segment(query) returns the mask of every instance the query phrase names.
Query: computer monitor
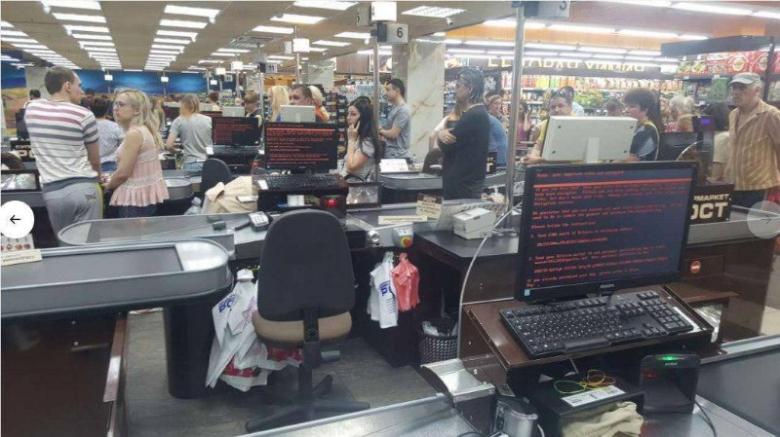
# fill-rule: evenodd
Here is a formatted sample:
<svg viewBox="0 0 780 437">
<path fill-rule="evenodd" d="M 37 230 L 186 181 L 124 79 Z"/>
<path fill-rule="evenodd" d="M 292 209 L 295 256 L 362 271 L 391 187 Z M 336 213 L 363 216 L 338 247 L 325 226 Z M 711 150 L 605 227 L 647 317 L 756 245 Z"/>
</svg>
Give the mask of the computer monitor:
<svg viewBox="0 0 780 437">
<path fill-rule="evenodd" d="M 222 106 L 222 115 L 225 117 L 245 117 L 246 113 L 244 107 L 240 106 Z"/>
<path fill-rule="evenodd" d="M 305 123 L 312 123 L 316 121 L 315 114 L 315 106 L 309 106 L 281 105 L 280 112 L 281 120 L 282 122 Z"/>
<path fill-rule="evenodd" d="M 265 154 L 266 168 L 280 170 L 296 170 L 327 171 L 336 168 L 337 164 L 338 132 L 334 125 L 315 123 L 296 123 L 270 122 L 265 124 Z"/>
<path fill-rule="evenodd" d="M 682 265 L 682 254 L 686 244 L 697 164 L 690 162 L 643 162 L 638 163 L 562 165 L 540 165 L 527 167 L 521 219 L 518 278 L 515 296 L 518 300 L 540 301 L 598 293 L 612 292 L 618 289 L 671 282 L 677 279 Z"/>
<path fill-rule="evenodd" d="M 591 117 L 551 116 L 548 122 L 542 154 L 542 158 L 546 161 L 579 161 L 593 163 L 601 161 L 623 161 L 628 158 L 637 120 L 629 117 Z"/>
<path fill-rule="evenodd" d="M 176 106 L 172 106 L 164 105 L 163 108 L 164 113 L 167 120 L 173 120 L 177 118 L 180 114 L 180 107 Z"/>
<path fill-rule="evenodd" d="M 212 139 L 214 144 L 221 145 L 246 146 L 253 146 L 257 144 L 261 135 L 261 131 L 256 118 L 236 117 L 212 117 Z"/>
</svg>

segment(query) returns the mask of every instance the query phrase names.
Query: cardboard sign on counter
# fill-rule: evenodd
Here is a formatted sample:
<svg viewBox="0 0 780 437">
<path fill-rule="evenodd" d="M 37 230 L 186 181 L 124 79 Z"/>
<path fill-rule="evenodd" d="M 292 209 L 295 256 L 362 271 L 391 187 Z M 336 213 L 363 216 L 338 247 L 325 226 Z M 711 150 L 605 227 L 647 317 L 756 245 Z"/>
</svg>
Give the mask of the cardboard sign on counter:
<svg viewBox="0 0 780 437">
<path fill-rule="evenodd" d="M 437 220 L 441 217 L 443 199 L 442 196 L 431 195 L 421 193 L 417 195 L 416 211 L 416 215 L 427 217 L 429 219 Z"/>
</svg>

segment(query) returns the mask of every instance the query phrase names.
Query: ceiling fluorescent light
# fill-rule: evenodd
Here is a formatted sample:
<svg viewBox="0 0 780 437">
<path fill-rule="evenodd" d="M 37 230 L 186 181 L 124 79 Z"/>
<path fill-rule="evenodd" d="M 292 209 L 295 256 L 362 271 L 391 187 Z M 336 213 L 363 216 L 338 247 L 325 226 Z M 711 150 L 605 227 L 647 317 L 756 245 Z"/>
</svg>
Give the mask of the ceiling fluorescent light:
<svg viewBox="0 0 780 437">
<path fill-rule="evenodd" d="M 6 21 L 0 21 L 0 28 L 13 28 L 14 26 L 10 23 Z"/>
<path fill-rule="evenodd" d="M 596 34 L 611 34 L 615 32 L 614 28 L 595 26 L 574 25 L 566 24 L 551 24 L 548 29 L 569 32 L 576 32 Z"/>
<path fill-rule="evenodd" d="M 163 36 L 186 37 L 191 39 L 191 40 L 195 41 L 197 37 L 197 33 L 195 32 L 177 31 L 171 30 L 159 29 L 156 35 Z"/>
<path fill-rule="evenodd" d="M 357 2 L 341 1 L 329 1 L 307 0 L 303 0 L 299 1 L 295 1 L 292 6 L 303 8 L 307 8 L 322 9 L 344 11 L 358 3 Z"/>
<path fill-rule="evenodd" d="M 688 34 L 683 34 L 678 36 L 679 39 L 688 40 L 704 40 L 708 39 L 708 36 L 704 35 Z"/>
<path fill-rule="evenodd" d="M 594 58 L 599 58 L 603 59 L 616 60 L 621 59 L 624 57 L 622 55 L 612 54 L 595 53 L 591 55 Z M 563 55 L 565 54 L 560 54 Z"/>
<path fill-rule="evenodd" d="M 178 51 L 173 51 L 156 49 L 152 49 L 151 48 L 150 53 L 166 55 L 178 55 L 182 53 Z"/>
<path fill-rule="evenodd" d="M 326 51 L 328 50 L 324 48 L 310 47 L 309 46 L 309 51 L 312 52 L 316 52 L 321 53 Z"/>
<path fill-rule="evenodd" d="M 334 47 L 345 47 L 350 45 L 352 43 L 336 41 L 323 40 L 319 40 L 314 42 L 313 41 L 312 45 L 318 45 Z"/>
<path fill-rule="evenodd" d="M 295 29 L 288 27 L 270 26 L 260 25 L 253 29 L 254 32 L 272 33 L 283 34 L 292 34 Z"/>
<path fill-rule="evenodd" d="M 12 30 L 0 29 L 0 36 L 9 36 L 13 37 L 14 36 L 26 37 L 29 36 L 25 33 L 21 31 Z"/>
<path fill-rule="evenodd" d="M 91 34 L 72 34 L 71 36 L 74 38 L 84 40 L 104 40 L 111 41 L 112 39 L 113 38 L 109 35 Z"/>
<path fill-rule="evenodd" d="M 2 42 L 12 43 L 21 43 L 34 44 L 38 43 L 38 41 L 34 39 L 28 38 L 15 38 L 11 37 L 13 38 L 4 38 L 3 37 Z"/>
<path fill-rule="evenodd" d="M 465 10 L 461 9 L 432 6 L 420 6 L 415 8 L 404 11 L 401 15 L 406 15 L 426 17 L 437 18 L 445 18 L 462 13 Z"/>
<path fill-rule="evenodd" d="M 326 17 L 295 14 L 283 13 L 280 17 L 276 16 L 272 17 L 271 21 L 292 23 L 297 24 L 316 24 L 323 20 Z"/>
<path fill-rule="evenodd" d="M 656 51 L 636 50 L 631 50 L 628 52 L 630 55 L 651 56 L 660 56 L 662 52 Z"/>
<path fill-rule="evenodd" d="M 45 0 L 41 2 L 45 8 L 51 9 L 51 7 L 66 8 L 78 9 L 95 10 L 99 10 L 101 9 L 100 5 L 98 1 L 90 1 L 82 0 L 78 1 L 64 0 Z"/>
<path fill-rule="evenodd" d="M 545 57 L 556 56 L 558 52 L 548 51 L 526 51 L 522 54 L 525 56 L 538 57 Z"/>
<path fill-rule="evenodd" d="M 19 48 L 28 49 L 40 49 L 44 50 L 48 48 L 47 47 L 43 45 L 39 44 L 31 44 L 19 43 L 15 43 L 14 46 Z"/>
<path fill-rule="evenodd" d="M 179 39 L 167 38 L 155 37 L 153 41 L 155 43 L 164 43 L 180 45 L 187 45 L 193 42 L 189 39 Z"/>
<path fill-rule="evenodd" d="M 266 57 L 269 59 L 286 60 L 293 60 L 296 58 L 292 56 L 280 55 L 271 55 Z"/>
<path fill-rule="evenodd" d="M 578 50 L 585 52 L 606 53 L 623 54 L 627 52 L 627 49 L 617 48 L 613 48 L 591 47 L 581 46 Z"/>
<path fill-rule="evenodd" d="M 171 45 L 157 44 L 153 43 L 150 48 L 157 49 L 176 51 L 182 52 L 184 51 L 184 47 Z"/>
<path fill-rule="evenodd" d="M 652 31 L 636 29 L 620 29 L 617 34 L 629 36 L 646 37 L 652 38 L 671 39 L 679 37 L 677 34 L 672 32 L 656 31 Z"/>
<path fill-rule="evenodd" d="M 618 3 L 629 4 L 633 6 L 638 6 L 661 7 L 669 7 L 672 3 L 671 1 L 653 0 L 644 0 L 640 1 L 634 0 L 600 0 L 603 2 Z"/>
<path fill-rule="evenodd" d="M 116 49 L 114 48 L 86 48 L 85 50 L 89 53 L 116 53 Z"/>
<path fill-rule="evenodd" d="M 333 36 L 341 38 L 360 39 L 362 40 L 370 38 L 370 33 L 365 32 L 354 32 L 349 31 L 345 32 L 342 32 Z"/>
<path fill-rule="evenodd" d="M 464 41 L 464 45 L 479 46 L 484 46 L 507 47 L 512 47 L 515 45 L 513 42 L 505 41 L 497 41 L 475 40 Z"/>
<path fill-rule="evenodd" d="M 553 44 L 531 43 L 527 43 L 524 47 L 530 48 L 546 50 L 565 50 L 567 51 L 572 50 L 576 50 L 576 46 L 565 45 Z"/>
<path fill-rule="evenodd" d="M 249 53 L 252 51 L 248 49 L 243 49 L 225 48 L 221 48 L 217 50 L 217 52 L 232 53 Z"/>
<path fill-rule="evenodd" d="M 64 27 L 67 33 L 70 34 L 77 31 L 84 32 L 107 33 L 109 33 L 109 29 L 104 26 L 91 26 L 75 25 L 65 24 Z"/>
<path fill-rule="evenodd" d="M 452 48 L 447 50 L 448 53 L 485 53 L 485 50 L 472 49 Z"/>
<path fill-rule="evenodd" d="M 446 32 L 436 32 L 431 36 L 438 37 L 444 37 L 446 36 Z"/>
<path fill-rule="evenodd" d="M 168 14 L 183 15 L 195 16 L 202 17 L 207 17 L 211 23 L 214 23 L 216 16 L 220 13 L 219 9 L 200 8 L 174 5 L 169 4 L 164 8 L 164 13 Z"/>
<path fill-rule="evenodd" d="M 671 5 L 672 8 L 682 10 L 728 15 L 752 15 L 752 10 L 744 8 L 731 7 L 708 4 L 700 2 L 679 2 Z"/>
<path fill-rule="evenodd" d="M 174 27 L 187 28 L 201 29 L 205 28 L 209 23 L 205 22 L 181 20 L 165 19 L 161 19 L 160 26 Z"/>
<path fill-rule="evenodd" d="M 112 42 L 106 41 L 78 41 L 79 45 L 83 48 L 87 46 L 104 47 L 113 47 L 116 45 Z"/>
<path fill-rule="evenodd" d="M 559 56 L 562 56 L 576 58 L 583 58 L 581 59 L 593 57 L 594 55 L 590 53 L 574 52 L 563 52 L 565 53 L 560 53 Z"/>
<path fill-rule="evenodd" d="M 53 13 L 52 15 L 57 19 L 63 21 L 77 21 L 97 23 L 106 23 L 104 16 L 92 15 L 75 14 L 59 13 Z"/>
<path fill-rule="evenodd" d="M 512 51 L 491 50 L 490 50 L 486 53 L 493 55 L 499 55 L 510 56 L 514 55 L 514 52 Z"/>
<path fill-rule="evenodd" d="M 454 45 L 458 45 L 463 43 L 463 41 L 458 39 L 445 39 L 443 42 L 446 44 Z"/>
<path fill-rule="evenodd" d="M 221 63 L 225 61 L 221 60 L 205 59 L 204 59 L 198 61 L 199 64 L 216 63 Z"/>
<path fill-rule="evenodd" d="M 627 60 L 638 61 L 653 61 L 656 60 L 652 57 L 632 56 L 625 56 L 626 61 Z"/>
<path fill-rule="evenodd" d="M 215 52 L 213 52 L 210 56 L 229 57 L 234 57 L 238 56 L 237 54 L 233 53 Z"/>
<path fill-rule="evenodd" d="M 753 13 L 753 16 L 764 18 L 776 19 L 780 19 L 780 12 L 764 11 L 757 11 Z"/>
</svg>

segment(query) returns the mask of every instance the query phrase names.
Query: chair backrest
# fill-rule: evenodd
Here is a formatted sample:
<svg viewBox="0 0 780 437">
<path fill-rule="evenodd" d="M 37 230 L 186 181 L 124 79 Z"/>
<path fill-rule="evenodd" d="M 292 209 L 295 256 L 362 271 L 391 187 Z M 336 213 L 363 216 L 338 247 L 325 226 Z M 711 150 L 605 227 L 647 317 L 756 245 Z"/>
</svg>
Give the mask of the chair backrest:
<svg viewBox="0 0 780 437">
<path fill-rule="evenodd" d="M 201 192 L 204 193 L 215 186 L 219 182 L 227 183 L 232 181 L 233 177 L 230 169 L 224 161 L 214 158 L 210 158 L 204 162 L 202 171 L 201 188 Z"/>
<path fill-rule="evenodd" d="M 354 277 L 349 248 L 345 232 L 336 217 L 329 213 L 320 210 L 306 209 L 286 213 L 277 218 L 269 227 L 264 244 L 258 278 L 258 311 L 263 318 L 274 321 L 301 320 L 301 313 L 304 308 L 316 309 L 320 318 L 336 315 L 351 310 L 355 302 Z"/>
</svg>

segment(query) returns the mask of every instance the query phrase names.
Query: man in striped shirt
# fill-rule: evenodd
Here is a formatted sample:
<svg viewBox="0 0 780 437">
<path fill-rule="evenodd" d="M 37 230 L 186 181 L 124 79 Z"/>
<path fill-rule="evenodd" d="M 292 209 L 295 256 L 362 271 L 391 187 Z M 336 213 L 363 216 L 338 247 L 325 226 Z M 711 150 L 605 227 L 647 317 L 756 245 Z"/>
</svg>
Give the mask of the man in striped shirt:
<svg viewBox="0 0 780 437">
<path fill-rule="evenodd" d="M 39 99 L 32 102 L 26 107 L 25 120 L 30 136 L 31 147 L 36 157 L 36 163 L 40 176 L 44 200 L 52 227 L 55 233 L 67 225 L 81 221 L 102 218 L 103 201 L 98 179 L 100 172 L 99 137 L 94 116 L 90 110 L 79 106 L 83 93 L 79 77 L 70 69 L 54 66 L 45 75 L 45 85 L 50 95 L 50 99 Z"/>
<path fill-rule="evenodd" d="M 734 103 L 737 107 L 729 115 L 729 139 L 731 147 L 731 156 L 727 164 L 727 174 L 735 181 L 735 191 L 732 197 L 732 203 L 749 208 L 764 200 L 768 191 L 780 185 L 780 110 L 762 101 L 761 97 L 762 83 L 760 76 L 754 73 L 738 73 L 730 83 Z"/>
</svg>

